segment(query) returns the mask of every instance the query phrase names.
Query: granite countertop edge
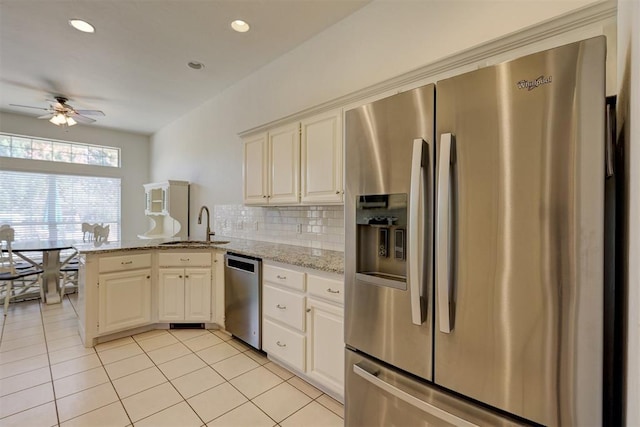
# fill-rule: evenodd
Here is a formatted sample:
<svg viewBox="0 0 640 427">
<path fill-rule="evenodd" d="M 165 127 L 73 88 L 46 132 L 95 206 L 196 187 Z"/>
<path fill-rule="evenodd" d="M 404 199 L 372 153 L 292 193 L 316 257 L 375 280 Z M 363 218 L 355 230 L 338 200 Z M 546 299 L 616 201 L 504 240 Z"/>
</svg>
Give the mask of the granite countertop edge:
<svg viewBox="0 0 640 427">
<path fill-rule="evenodd" d="M 338 274 L 344 274 L 344 252 L 313 248 L 262 241 L 216 236 L 214 241 L 209 244 L 197 245 L 190 245 L 177 243 L 166 245 L 167 242 L 175 242 L 177 239 L 144 239 L 127 241 L 78 243 L 74 246 L 80 254 L 102 254 L 114 252 L 150 250 L 211 250 L 211 249 L 251 256 L 266 260 Z M 218 241 L 227 243 L 214 243 Z"/>
</svg>

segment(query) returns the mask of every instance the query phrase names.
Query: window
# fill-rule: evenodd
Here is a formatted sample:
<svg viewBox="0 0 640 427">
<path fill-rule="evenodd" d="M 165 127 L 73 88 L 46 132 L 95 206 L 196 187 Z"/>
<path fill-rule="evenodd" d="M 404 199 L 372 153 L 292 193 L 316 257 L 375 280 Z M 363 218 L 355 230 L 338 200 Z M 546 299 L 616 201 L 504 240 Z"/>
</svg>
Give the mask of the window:
<svg viewBox="0 0 640 427">
<path fill-rule="evenodd" d="M 117 148 L 70 142 L 43 139 L 31 137 L 6 134 L 0 134 L 0 156 L 15 158 L 80 164 L 111 167 L 120 167 L 120 149 Z"/>
<path fill-rule="evenodd" d="M 83 235 L 81 227 L 82 223 L 110 225 L 109 241 L 120 240 L 121 178 L 80 176 L 10 171 L 0 171 L 0 224 L 9 224 L 16 230 L 16 240 L 64 240 L 68 239 L 82 240 Z"/>
</svg>

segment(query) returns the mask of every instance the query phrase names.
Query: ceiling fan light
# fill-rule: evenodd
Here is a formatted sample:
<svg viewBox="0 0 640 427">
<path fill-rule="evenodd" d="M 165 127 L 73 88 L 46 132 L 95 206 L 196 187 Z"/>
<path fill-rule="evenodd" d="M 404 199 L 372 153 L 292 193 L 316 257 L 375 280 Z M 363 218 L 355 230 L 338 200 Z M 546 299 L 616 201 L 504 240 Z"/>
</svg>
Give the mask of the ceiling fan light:
<svg viewBox="0 0 640 427">
<path fill-rule="evenodd" d="M 71 117 L 67 117 L 66 120 L 66 122 L 68 126 L 72 126 L 78 123 Z"/>
<path fill-rule="evenodd" d="M 65 115 L 61 113 L 56 113 L 49 121 L 52 123 L 59 126 L 64 124 L 67 122 L 66 117 Z"/>
<path fill-rule="evenodd" d="M 83 20 L 77 19 L 71 19 L 70 21 L 69 19 L 69 24 L 74 28 L 82 32 L 89 33 L 93 33 L 95 32 L 95 28 L 89 23 Z"/>
</svg>

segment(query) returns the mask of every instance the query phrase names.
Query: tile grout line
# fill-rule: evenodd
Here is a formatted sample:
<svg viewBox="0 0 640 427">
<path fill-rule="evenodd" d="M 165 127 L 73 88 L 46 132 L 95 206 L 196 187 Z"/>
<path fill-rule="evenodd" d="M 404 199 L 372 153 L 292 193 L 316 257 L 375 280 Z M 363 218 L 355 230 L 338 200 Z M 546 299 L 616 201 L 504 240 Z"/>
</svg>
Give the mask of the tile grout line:
<svg viewBox="0 0 640 427">
<path fill-rule="evenodd" d="M 28 408 L 22 410 L 12 414 L 6 416 L 1 418 L 0 419 L 4 419 L 27 411 L 38 407 L 43 406 L 52 402 L 43 402 L 45 403 Z M 0 333 L 0 344 L 4 336 L 4 328 L 6 324 L 6 316 L 8 315 L 8 311 L 7 314 L 3 313 L 2 331 Z M 4 397 L 27 390 L 47 383 L 44 383 L 35 385 L 22 390 L 16 391 L 1 397 Z M 43 369 L 45 367 L 40 367 L 42 368 L 37 368 L 14 375 L 2 378 L 2 380 L 34 371 L 39 369 Z M 50 368 L 50 364 L 48 364 L 49 370 L 50 381 L 53 391 L 53 384 L 51 372 Z M 41 326 L 43 326 L 43 336 L 44 334 L 44 327 L 42 323 L 42 318 L 40 308 L 38 308 L 38 313 L 40 316 Z M 57 407 L 55 404 L 55 392 L 54 394 L 54 407 L 56 407 L 56 416 L 57 424 L 59 425 L 57 414 Z M 30 356 L 33 357 L 37 357 L 42 355 Z M 46 336 L 45 338 L 45 347 L 46 345 Z M 13 363 L 12 361 L 7 363 Z"/>
<path fill-rule="evenodd" d="M 109 374 L 106 368 L 106 365 L 104 364 L 99 351 L 97 351 L 96 346 L 93 346 L 94 351 L 95 351 L 100 362 L 102 368 L 105 372 L 106 375 L 109 380 L 109 383 L 113 389 L 118 399 L 118 401 L 122 407 L 129 421 L 129 425 L 133 426 L 134 424 L 130 414 L 125 405 L 118 391 L 113 382 L 114 381 Z M 134 343 L 140 347 L 138 343 L 134 339 Z M 120 360 L 111 362 L 113 363 L 120 362 Z M 120 378 L 124 378 L 129 375 L 127 375 Z M 113 348 L 119 348 L 119 346 Z M 121 360 L 126 360 L 126 358 Z M 135 372 L 140 372 L 139 370 Z M 113 403 L 112 401 L 109 405 Z M 108 349 L 107 351 L 112 349 Z"/>
<path fill-rule="evenodd" d="M 41 321 L 43 330 L 45 347 L 47 351 L 47 362 L 49 370 L 49 374 L 51 381 L 51 386 L 53 394 L 53 400 L 56 413 L 56 418 L 58 427 L 60 424 L 60 416 L 57 402 L 55 385 L 54 383 L 50 357 L 48 347 L 48 343 L 46 333 L 44 326 L 44 317 L 42 309 L 42 302 L 40 302 L 39 311 Z M 64 298 L 61 302 L 61 305 L 64 301 Z"/>
<path fill-rule="evenodd" d="M 198 354 L 190 348 L 184 344 L 182 340 L 170 332 L 170 330 L 167 330 L 170 335 L 176 338 L 179 342 L 187 347 L 191 353 L 201 360 L 206 366 L 210 368 L 224 380 L 224 382 L 194 395 L 189 398 L 190 399 L 194 397 L 204 393 L 210 390 L 226 383 L 228 384 L 240 393 L 247 401 L 221 414 L 209 422 L 211 422 L 219 418 L 243 405 L 248 402 L 252 404 L 259 410 L 263 413 L 277 425 L 278 423 L 266 413 L 247 396 L 238 389 L 231 383 L 231 379 L 233 379 L 252 371 L 257 369 L 264 365 L 259 365 L 255 368 L 251 369 L 250 370 L 230 379 L 228 379 L 215 369 L 212 365 L 207 362 Z M 184 396 L 180 392 L 171 381 L 164 373 L 151 357 L 147 355 L 158 369 L 165 377 L 187 404 L 204 424 L 202 425 L 208 425 L 191 405 L 188 401 L 188 399 Z M 244 353 L 252 349 L 247 349 L 241 350 L 234 346 L 228 343 L 228 342 L 233 340 L 233 338 L 226 340 L 219 337 L 223 342 L 216 344 L 212 345 L 199 350 L 200 351 L 222 344 L 226 343 L 238 351 L 239 353 L 230 356 L 219 360 L 214 363 L 218 363 Z M 179 378 L 189 374 L 195 371 L 192 371 L 175 378 Z M 176 358 L 170 360 L 174 360 L 185 356 L 180 356 Z M 212 332 L 209 332 L 213 335 L 217 337 L 217 335 Z M 268 390 L 271 390 L 277 386 L 274 386 Z M 195 339 L 198 337 L 193 337 L 191 339 Z M 264 392 L 259 394 L 266 393 Z M 188 341 L 188 339 L 184 341 Z M 170 361 L 164 362 L 166 363 Z"/>
<path fill-rule="evenodd" d="M 260 407 L 252 400 L 282 384 L 282 382 L 274 386 L 251 398 L 247 396 L 232 383 L 231 384 L 231 380 L 258 369 L 264 365 L 260 365 L 255 368 L 249 370 L 228 380 L 223 376 L 219 372 L 218 374 L 232 387 L 236 390 L 244 397 L 248 400 L 247 401 L 231 409 L 220 415 L 213 420 L 217 419 L 232 411 L 248 402 L 253 405 L 270 419 L 271 419 L 277 426 L 278 422 L 270 416 Z M 245 352 L 252 350 L 248 349 L 238 354 L 242 354 Z M 287 381 L 280 378 L 283 382 Z M 211 365 L 211 368 L 215 370 Z"/>
<path fill-rule="evenodd" d="M 156 369 L 165 377 L 167 381 L 173 388 L 183 400 L 196 415 L 205 426 L 206 426 L 207 422 L 205 422 L 199 414 L 195 410 L 184 396 L 180 392 L 171 381 L 164 372 L 160 369 L 158 365 L 147 353 L 141 346 L 140 347 L 144 353 L 151 361 Z M 167 409 L 182 403 L 182 401 L 168 407 L 164 408 L 137 421 L 138 422 L 150 417 L 163 411 Z M 178 358 L 172 359 L 166 362 L 177 359 L 185 356 L 179 356 Z M 184 347 L 186 347 L 193 353 L 191 354 L 195 354 L 191 349 L 186 346 Z M 183 342 L 174 336 L 174 338 L 178 339 L 178 342 L 182 343 Z M 168 333 L 172 336 L 174 335 L 169 332 Z M 136 341 L 134 337 L 134 342 L 135 340 L 137 344 L 137 339 Z M 153 387 L 157 387 L 157 384 L 156 386 Z M 162 348 L 164 347 L 159 347 Z M 153 349 L 156 350 L 158 349 Z"/>
</svg>

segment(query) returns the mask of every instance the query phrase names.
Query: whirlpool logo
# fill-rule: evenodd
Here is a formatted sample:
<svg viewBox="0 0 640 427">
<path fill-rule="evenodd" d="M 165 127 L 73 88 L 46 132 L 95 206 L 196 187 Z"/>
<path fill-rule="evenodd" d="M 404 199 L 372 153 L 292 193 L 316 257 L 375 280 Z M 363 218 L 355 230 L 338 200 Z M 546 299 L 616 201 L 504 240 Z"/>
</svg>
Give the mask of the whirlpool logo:
<svg viewBox="0 0 640 427">
<path fill-rule="evenodd" d="M 546 76 L 542 75 L 533 80 L 521 80 L 517 82 L 518 89 L 525 89 L 530 91 L 539 87 L 543 85 L 552 83 L 552 76 Z"/>
</svg>

